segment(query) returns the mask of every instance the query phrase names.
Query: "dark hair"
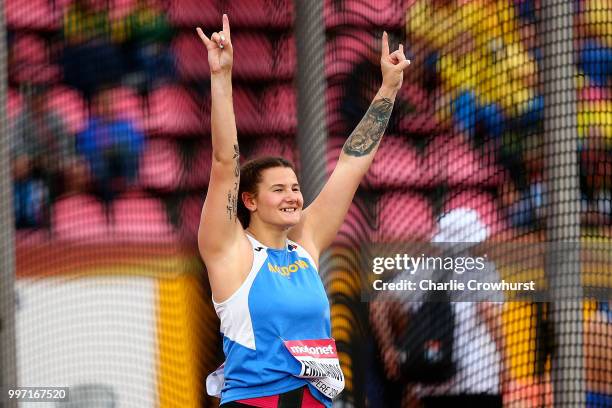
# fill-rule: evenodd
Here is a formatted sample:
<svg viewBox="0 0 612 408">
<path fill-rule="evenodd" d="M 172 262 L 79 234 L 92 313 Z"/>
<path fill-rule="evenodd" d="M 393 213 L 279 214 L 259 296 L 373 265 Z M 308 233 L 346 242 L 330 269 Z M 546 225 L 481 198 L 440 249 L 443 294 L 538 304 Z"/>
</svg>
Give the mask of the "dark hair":
<svg viewBox="0 0 612 408">
<path fill-rule="evenodd" d="M 272 168 L 281 167 L 290 168 L 295 172 L 294 165 L 289 161 L 281 157 L 268 157 L 270 156 L 253 159 L 248 161 L 241 166 L 240 175 L 240 181 L 237 200 L 237 217 L 245 230 L 250 225 L 250 211 L 247 209 L 242 200 L 242 193 L 245 192 L 253 194 L 257 194 L 257 186 L 261 181 L 262 177 L 261 175 L 264 170 Z"/>
</svg>

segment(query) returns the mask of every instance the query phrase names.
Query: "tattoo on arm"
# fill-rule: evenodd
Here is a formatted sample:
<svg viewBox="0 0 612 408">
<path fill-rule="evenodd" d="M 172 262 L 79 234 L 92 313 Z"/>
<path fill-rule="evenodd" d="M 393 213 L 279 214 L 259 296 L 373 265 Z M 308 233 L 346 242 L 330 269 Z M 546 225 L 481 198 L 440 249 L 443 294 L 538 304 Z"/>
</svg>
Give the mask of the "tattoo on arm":
<svg viewBox="0 0 612 408">
<path fill-rule="evenodd" d="M 363 118 L 351 134 L 343 146 L 343 150 L 347 155 L 359 157 L 371 153 L 378 144 L 387 126 L 393 107 L 393 101 L 387 98 L 383 98 L 374 101 L 371 105 Z"/>
<path fill-rule="evenodd" d="M 237 204 L 239 184 L 240 169 L 239 152 L 239 148 L 237 144 L 234 144 L 234 153 L 233 158 L 235 161 L 234 171 L 234 175 L 236 179 L 232 190 L 228 191 L 227 198 L 227 204 L 226 208 L 230 221 L 237 222 Z"/>
</svg>

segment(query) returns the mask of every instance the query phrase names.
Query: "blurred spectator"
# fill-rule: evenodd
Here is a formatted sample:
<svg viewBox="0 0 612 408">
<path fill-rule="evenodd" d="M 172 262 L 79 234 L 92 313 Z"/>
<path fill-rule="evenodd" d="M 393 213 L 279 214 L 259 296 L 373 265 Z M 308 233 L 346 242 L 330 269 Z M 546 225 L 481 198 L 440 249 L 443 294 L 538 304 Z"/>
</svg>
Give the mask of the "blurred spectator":
<svg viewBox="0 0 612 408">
<path fill-rule="evenodd" d="M 169 48 L 169 43 L 173 36 L 174 32 L 165 14 L 164 3 L 160 0 L 138 0 L 134 9 L 126 16 L 115 21 L 115 25 L 125 25 L 124 49 L 126 53 L 126 60 L 130 62 L 130 69 L 134 75 L 136 86 L 144 85 L 147 89 L 151 89 L 156 81 L 171 80 L 176 78 L 174 59 Z"/>
<path fill-rule="evenodd" d="M 468 296 L 449 292 L 444 299 L 430 300 L 431 292 L 423 291 L 389 291 L 380 294 L 370 305 L 371 324 L 382 355 L 386 374 L 391 379 L 397 381 L 404 389 L 403 406 L 410 406 L 415 396 L 424 407 L 502 407 L 501 387 L 505 384 L 505 348 L 501 323 L 501 306 L 496 302 L 503 299 L 502 292 L 470 292 Z M 443 257 L 451 256 L 455 258 L 471 256 L 470 249 L 473 245 L 486 239 L 488 235 L 487 227 L 480 221 L 478 213 L 472 209 L 458 208 L 441 217 L 438 232 L 431 242 L 451 249 L 441 253 Z M 394 282 L 407 281 L 418 282 L 424 279 L 446 282 L 452 278 L 439 276 L 440 272 L 421 267 L 417 271 L 407 270 L 394 277 Z M 405 364 L 413 356 L 423 356 L 432 366 L 446 359 L 449 352 L 453 367 L 445 365 L 443 370 L 414 370 Z M 493 263 L 485 262 L 485 268 L 478 271 L 478 281 L 500 281 Z M 469 279 L 474 279 L 474 274 L 450 272 L 453 279 L 466 284 Z M 432 326 L 437 326 L 433 339 L 421 338 L 423 331 L 431 330 Z M 394 333 L 393 328 L 403 327 L 405 333 Z M 421 310 L 429 303 L 430 305 L 426 316 Z M 432 320 L 425 327 L 421 327 L 426 319 Z M 410 342 L 419 342 L 414 350 Z M 401 307 L 389 307 L 395 303 Z M 398 311 L 402 316 L 392 315 Z M 433 374 L 436 378 L 424 376 Z"/>
<path fill-rule="evenodd" d="M 612 86 L 612 6 L 609 1 L 603 0 L 584 0 L 582 3 L 582 13 L 579 14 L 579 21 L 581 33 L 586 37 L 581 47 L 579 58 L 579 65 L 589 78 L 593 85 L 600 87 Z"/>
<path fill-rule="evenodd" d="M 579 158 L 580 166 L 580 183 L 582 198 L 582 203 L 583 223 L 591 225 L 595 225 L 608 224 L 612 219 L 612 207 L 610 199 L 612 188 L 612 153 L 608 147 L 605 139 L 595 133 L 591 133 L 590 137 L 582 141 L 580 148 L 580 154 Z"/>
<path fill-rule="evenodd" d="M 585 323 L 585 337 L 584 335 L 585 355 L 586 387 L 587 388 L 586 403 L 586 408 L 600 408 L 612 406 L 612 318 L 612 312 L 609 301 L 605 302 L 598 302 L 595 311 Z"/>
<path fill-rule="evenodd" d="M 534 180 L 529 184 L 529 188 L 524 190 L 519 190 L 511 179 L 502 186 L 500 197 L 500 201 L 506 212 L 509 221 L 512 227 L 517 228 L 538 228 L 543 220 L 544 199 L 543 184 L 541 180 Z"/>
<path fill-rule="evenodd" d="M 26 95 L 23 109 L 16 119 L 12 129 L 11 151 L 15 214 L 17 228 L 48 226 L 50 204 L 58 197 L 67 192 L 81 190 L 87 182 L 88 174 L 86 165 L 81 157 L 76 154 L 74 139 L 67 131 L 62 119 L 55 113 L 49 110 L 46 103 L 46 90 L 42 87 L 35 87 Z"/>
<path fill-rule="evenodd" d="M 121 32 L 112 32 L 106 0 L 74 0 L 65 13 L 64 18 L 63 30 L 65 45 L 61 62 L 64 70 L 64 81 L 69 85 L 78 89 L 90 100 L 99 86 L 114 83 L 120 79 L 125 70 L 124 63 L 120 51 L 112 41 L 114 38 L 121 38 Z"/>
<path fill-rule="evenodd" d="M 138 176 L 139 160 L 144 148 L 144 137 L 129 120 L 117 118 L 113 109 L 110 90 L 103 90 L 94 99 L 92 115 L 85 130 L 77 135 L 77 149 L 87 159 L 93 179 L 95 192 L 106 202 L 111 202 L 115 195 L 123 191 L 135 183 Z"/>
</svg>

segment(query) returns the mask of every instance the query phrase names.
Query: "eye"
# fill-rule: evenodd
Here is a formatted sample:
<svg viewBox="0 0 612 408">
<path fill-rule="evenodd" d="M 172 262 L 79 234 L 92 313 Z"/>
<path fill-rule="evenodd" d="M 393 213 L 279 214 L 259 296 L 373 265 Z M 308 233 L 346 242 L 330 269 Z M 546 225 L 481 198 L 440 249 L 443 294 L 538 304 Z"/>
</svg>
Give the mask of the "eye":
<svg viewBox="0 0 612 408">
<path fill-rule="evenodd" d="M 278 188 L 273 190 L 275 192 L 282 192 L 282 189 Z"/>
<path fill-rule="evenodd" d="M 300 190 L 300 188 L 298 187 L 294 187 L 293 190 L 295 192 L 299 192 Z"/>
</svg>

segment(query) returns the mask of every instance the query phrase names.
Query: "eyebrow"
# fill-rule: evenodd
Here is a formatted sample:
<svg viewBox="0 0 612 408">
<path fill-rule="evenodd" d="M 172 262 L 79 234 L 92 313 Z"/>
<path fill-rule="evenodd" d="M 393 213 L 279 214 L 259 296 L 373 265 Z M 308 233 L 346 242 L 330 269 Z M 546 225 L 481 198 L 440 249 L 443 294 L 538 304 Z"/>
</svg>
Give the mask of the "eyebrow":
<svg viewBox="0 0 612 408">
<path fill-rule="evenodd" d="M 287 186 L 284 184 L 275 184 L 270 187 L 270 188 L 283 187 Z M 298 186 L 299 188 L 299 183 L 295 183 L 290 186 L 293 187 Z"/>
</svg>

